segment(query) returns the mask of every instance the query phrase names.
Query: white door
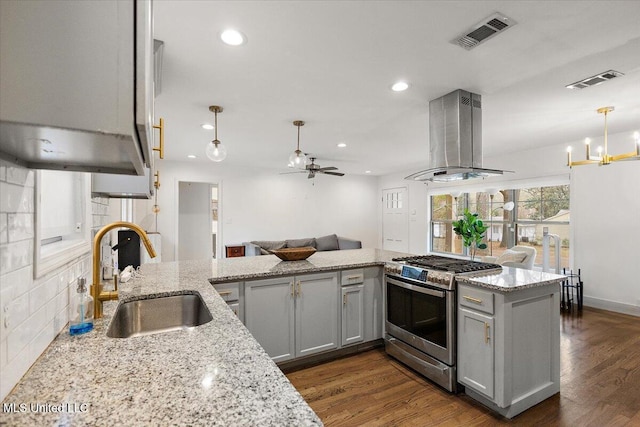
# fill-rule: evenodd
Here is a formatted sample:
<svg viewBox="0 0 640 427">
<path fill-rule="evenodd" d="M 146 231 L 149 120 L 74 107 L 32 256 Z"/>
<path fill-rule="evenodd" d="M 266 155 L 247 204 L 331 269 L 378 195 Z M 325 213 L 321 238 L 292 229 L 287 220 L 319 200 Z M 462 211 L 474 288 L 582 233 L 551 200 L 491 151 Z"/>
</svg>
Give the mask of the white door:
<svg viewBox="0 0 640 427">
<path fill-rule="evenodd" d="M 212 223 L 211 196 L 211 184 L 207 183 L 185 182 L 179 182 L 179 190 L 178 201 L 179 207 L 178 230 L 178 260 L 209 259 L 213 258 L 213 252 L 211 235 Z"/>
<path fill-rule="evenodd" d="M 409 252 L 408 233 L 409 226 L 408 217 L 408 207 L 407 192 L 405 187 L 401 188 L 383 189 L 382 199 L 383 207 L 383 249 L 392 251 Z"/>
</svg>

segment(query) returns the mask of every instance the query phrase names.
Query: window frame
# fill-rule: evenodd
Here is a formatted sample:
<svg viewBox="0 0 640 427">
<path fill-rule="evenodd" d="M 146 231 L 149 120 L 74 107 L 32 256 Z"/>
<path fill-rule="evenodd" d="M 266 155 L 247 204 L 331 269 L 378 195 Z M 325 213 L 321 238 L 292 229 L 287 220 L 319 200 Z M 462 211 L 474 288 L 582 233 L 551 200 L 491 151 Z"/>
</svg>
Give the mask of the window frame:
<svg viewBox="0 0 640 427">
<path fill-rule="evenodd" d="M 510 212 L 508 220 L 492 220 L 491 223 L 494 227 L 498 224 L 502 226 L 506 224 L 510 232 L 501 238 L 506 239 L 506 247 L 510 248 L 519 244 L 519 227 L 526 225 L 542 226 L 543 227 L 556 225 L 571 226 L 570 218 L 569 221 L 520 219 L 518 217 L 518 207 L 522 204 L 522 200 L 516 200 L 516 195 L 520 199 L 517 192 L 532 188 L 537 188 L 541 189 L 541 196 L 540 203 L 542 204 L 544 200 L 544 188 L 549 187 L 569 186 L 565 183 L 551 184 L 537 184 L 533 183 L 529 186 L 522 186 L 514 187 L 507 185 L 501 191 L 507 192 L 508 196 L 506 200 L 514 201 L 514 210 Z M 429 210 L 429 246 L 431 252 L 444 255 L 461 256 L 469 256 L 469 251 L 467 247 L 462 246 L 462 253 L 441 251 L 435 249 L 434 240 L 435 236 L 434 229 L 435 225 L 446 224 L 451 227 L 455 219 L 434 219 L 433 215 L 434 209 L 434 197 L 438 196 L 447 195 L 447 192 L 441 192 L 433 191 L 429 196 L 430 209 Z M 489 193 L 489 191 L 484 190 L 468 189 L 470 190 L 460 192 L 457 198 L 457 207 L 463 211 L 456 212 L 458 216 L 473 203 L 470 202 L 470 194 L 485 193 Z M 490 223 L 491 218 L 481 218 L 487 227 Z M 456 204 L 455 198 L 452 196 L 452 204 Z M 496 204 L 502 205 L 505 202 L 496 202 Z M 571 246 L 571 240 L 569 240 L 569 249 Z M 490 217 L 493 212 L 489 212 Z M 536 264 L 536 266 L 541 266 L 541 264 Z"/>
<path fill-rule="evenodd" d="M 82 197 L 74 197 L 74 202 L 80 204 L 82 228 L 77 239 L 62 239 L 47 245 L 47 250 L 43 252 L 41 242 L 43 233 L 41 228 L 43 222 L 42 217 L 44 209 L 42 202 L 42 176 L 43 170 L 36 170 L 35 175 L 35 210 L 33 256 L 33 278 L 37 279 L 90 252 L 91 248 L 91 189 L 90 174 L 82 172 L 63 172 L 77 174 L 81 187 L 78 192 Z"/>
</svg>

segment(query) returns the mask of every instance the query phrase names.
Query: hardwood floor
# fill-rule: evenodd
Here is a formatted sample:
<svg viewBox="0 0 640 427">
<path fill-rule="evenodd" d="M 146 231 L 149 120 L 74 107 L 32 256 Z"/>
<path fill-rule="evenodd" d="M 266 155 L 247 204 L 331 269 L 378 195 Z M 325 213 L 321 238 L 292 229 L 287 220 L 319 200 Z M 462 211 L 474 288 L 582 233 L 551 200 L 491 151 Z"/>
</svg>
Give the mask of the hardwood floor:
<svg viewBox="0 0 640 427">
<path fill-rule="evenodd" d="M 640 318 L 586 307 L 581 313 L 562 313 L 561 320 L 561 392 L 510 420 L 493 413 L 463 394 L 453 396 L 385 354 L 384 349 L 377 349 L 287 374 L 289 379 L 327 426 L 489 426 L 504 425 L 535 426 L 640 426 Z"/>
</svg>

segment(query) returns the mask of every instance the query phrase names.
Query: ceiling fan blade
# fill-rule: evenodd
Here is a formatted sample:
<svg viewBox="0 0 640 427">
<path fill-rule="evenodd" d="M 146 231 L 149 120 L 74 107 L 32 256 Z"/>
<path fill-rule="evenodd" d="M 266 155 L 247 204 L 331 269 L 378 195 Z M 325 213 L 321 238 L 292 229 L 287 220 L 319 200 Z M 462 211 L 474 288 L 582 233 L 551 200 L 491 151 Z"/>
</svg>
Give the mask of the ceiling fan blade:
<svg viewBox="0 0 640 427">
<path fill-rule="evenodd" d="M 329 175 L 340 176 L 344 176 L 345 174 L 340 172 L 322 171 L 320 172 Z"/>
<path fill-rule="evenodd" d="M 335 167 L 323 167 L 319 169 L 321 171 L 336 170 L 339 168 Z"/>
<path fill-rule="evenodd" d="M 278 173 L 282 175 L 283 174 L 287 174 L 302 173 L 306 173 L 306 171 L 302 170 L 297 170 L 299 171 L 282 172 Z"/>
</svg>

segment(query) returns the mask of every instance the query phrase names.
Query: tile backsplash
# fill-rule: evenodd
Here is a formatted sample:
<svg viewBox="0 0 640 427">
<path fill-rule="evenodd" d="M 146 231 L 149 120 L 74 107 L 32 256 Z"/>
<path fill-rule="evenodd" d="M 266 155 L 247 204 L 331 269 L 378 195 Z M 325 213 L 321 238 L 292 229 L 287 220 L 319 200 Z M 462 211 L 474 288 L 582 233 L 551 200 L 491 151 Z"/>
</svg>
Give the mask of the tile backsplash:
<svg viewBox="0 0 640 427">
<path fill-rule="evenodd" d="M 58 334 L 66 329 L 68 317 L 69 290 L 79 276 L 83 276 L 90 280 L 91 272 L 91 257 L 88 253 L 37 279 L 33 279 L 33 258 L 35 215 L 35 171 L 5 161 L 0 159 L 0 400 L 4 398 Z M 93 231 L 108 223 L 108 198 L 91 198 L 92 226 Z"/>
</svg>

